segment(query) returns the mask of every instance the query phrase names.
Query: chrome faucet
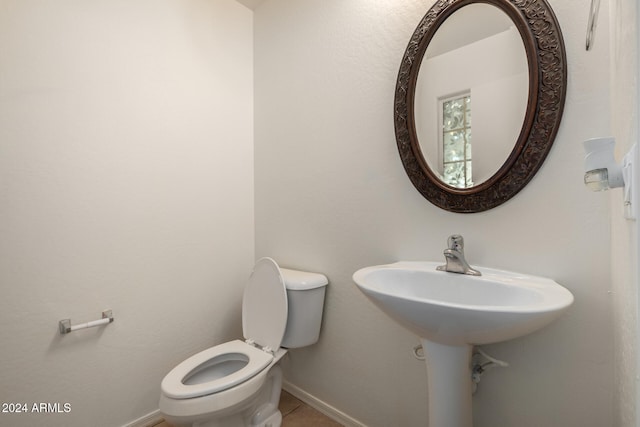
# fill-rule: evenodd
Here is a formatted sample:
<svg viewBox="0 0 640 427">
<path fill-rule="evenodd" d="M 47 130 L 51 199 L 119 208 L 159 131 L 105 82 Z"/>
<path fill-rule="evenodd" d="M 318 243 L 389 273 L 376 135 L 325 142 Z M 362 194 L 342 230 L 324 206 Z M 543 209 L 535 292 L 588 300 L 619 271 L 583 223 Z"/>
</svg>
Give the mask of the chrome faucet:
<svg viewBox="0 0 640 427">
<path fill-rule="evenodd" d="M 481 276 L 481 272 L 478 271 L 469 266 L 464 255 L 464 241 L 462 235 L 451 235 L 448 239 L 448 248 L 444 250 L 444 254 L 446 262 L 446 265 L 438 266 L 436 270 L 476 276 Z"/>
</svg>

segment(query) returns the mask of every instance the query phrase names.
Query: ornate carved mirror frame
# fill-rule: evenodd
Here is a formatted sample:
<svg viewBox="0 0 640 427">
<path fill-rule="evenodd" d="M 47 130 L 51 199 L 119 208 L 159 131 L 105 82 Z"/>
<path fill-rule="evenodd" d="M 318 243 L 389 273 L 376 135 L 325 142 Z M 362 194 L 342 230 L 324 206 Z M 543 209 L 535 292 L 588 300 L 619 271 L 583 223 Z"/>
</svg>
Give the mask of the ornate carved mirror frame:
<svg viewBox="0 0 640 427">
<path fill-rule="evenodd" d="M 423 196 L 436 206 L 449 211 L 463 213 L 481 212 L 495 207 L 507 201 L 525 187 L 542 165 L 551 148 L 561 121 L 566 93 L 567 68 L 564 44 L 560 28 L 552 9 L 545 0 L 437 0 L 420 22 L 410 40 L 402 61 L 395 90 L 394 121 L 397 145 L 404 168 L 413 184 Z M 450 15 L 459 9 L 473 3 L 486 3 L 497 7 L 509 16 L 522 36 L 529 68 L 529 95 L 523 126 L 510 156 L 494 175 L 479 185 L 464 189 L 455 188 L 444 183 L 429 167 L 421 151 L 416 131 L 414 106 L 416 83 L 421 63 L 430 42 L 437 30 Z"/>
</svg>

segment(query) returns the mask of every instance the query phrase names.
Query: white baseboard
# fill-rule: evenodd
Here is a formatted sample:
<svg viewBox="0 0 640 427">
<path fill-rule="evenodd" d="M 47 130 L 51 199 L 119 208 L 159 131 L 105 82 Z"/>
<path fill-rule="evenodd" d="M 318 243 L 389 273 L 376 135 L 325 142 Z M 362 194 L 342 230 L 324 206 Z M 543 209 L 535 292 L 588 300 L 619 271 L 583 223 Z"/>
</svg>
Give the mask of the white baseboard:
<svg viewBox="0 0 640 427">
<path fill-rule="evenodd" d="M 346 427 L 368 427 L 357 420 L 334 407 L 320 400 L 298 387 L 284 380 L 282 388 L 286 391 L 306 404 Z M 123 426 L 124 427 L 151 427 L 163 421 L 163 417 L 158 409 Z"/>
<path fill-rule="evenodd" d="M 151 427 L 163 421 L 163 418 L 159 410 L 156 410 L 127 424 L 122 427 Z"/>
<path fill-rule="evenodd" d="M 286 381 L 283 381 L 283 389 L 295 397 L 337 422 L 347 427 L 366 427 L 366 425 L 332 406 L 320 400 L 296 386 Z"/>
</svg>

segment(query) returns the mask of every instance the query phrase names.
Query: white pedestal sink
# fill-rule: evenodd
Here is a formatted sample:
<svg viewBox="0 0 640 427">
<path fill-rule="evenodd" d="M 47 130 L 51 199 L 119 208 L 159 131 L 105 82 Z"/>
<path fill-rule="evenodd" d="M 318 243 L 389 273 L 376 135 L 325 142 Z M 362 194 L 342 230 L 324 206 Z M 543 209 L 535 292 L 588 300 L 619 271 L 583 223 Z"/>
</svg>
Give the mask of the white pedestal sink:
<svg viewBox="0 0 640 427">
<path fill-rule="evenodd" d="M 573 303 L 573 296 L 568 290 L 550 279 L 493 269 L 478 267 L 483 276 L 473 276 L 437 271 L 436 267 L 443 263 L 429 262 L 398 262 L 398 263 L 363 268 L 354 273 L 353 279 L 361 291 L 385 313 L 421 338 L 427 366 L 429 398 L 429 427 L 472 427 L 471 398 L 471 354 L 473 346 L 503 341 L 522 336 L 542 328 L 560 316 Z"/>
</svg>

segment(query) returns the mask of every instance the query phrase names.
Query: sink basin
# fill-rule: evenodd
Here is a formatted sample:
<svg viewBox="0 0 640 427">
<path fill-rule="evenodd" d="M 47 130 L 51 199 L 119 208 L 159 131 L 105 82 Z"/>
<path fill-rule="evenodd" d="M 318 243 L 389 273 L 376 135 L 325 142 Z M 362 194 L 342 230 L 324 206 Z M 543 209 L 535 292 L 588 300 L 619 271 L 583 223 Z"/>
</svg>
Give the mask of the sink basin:
<svg viewBox="0 0 640 427">
<path fill-rule="evenodd" d="M 550 323 L 562 314 L 573 303 L 573 295 L 566 289 L 551 279 L 486 268 L 478 268 L 483 276 L 473 276 L 439 271 L 435 268 L 443 262 L 399 262 L 393 264 L 368 267 L 359 270 L 352 276 L 360 290 L 376 305 L 389 316 L 422 338 L 448 345 L 480 345 L 512 339 L 535 331 Z"/>
</svg>

